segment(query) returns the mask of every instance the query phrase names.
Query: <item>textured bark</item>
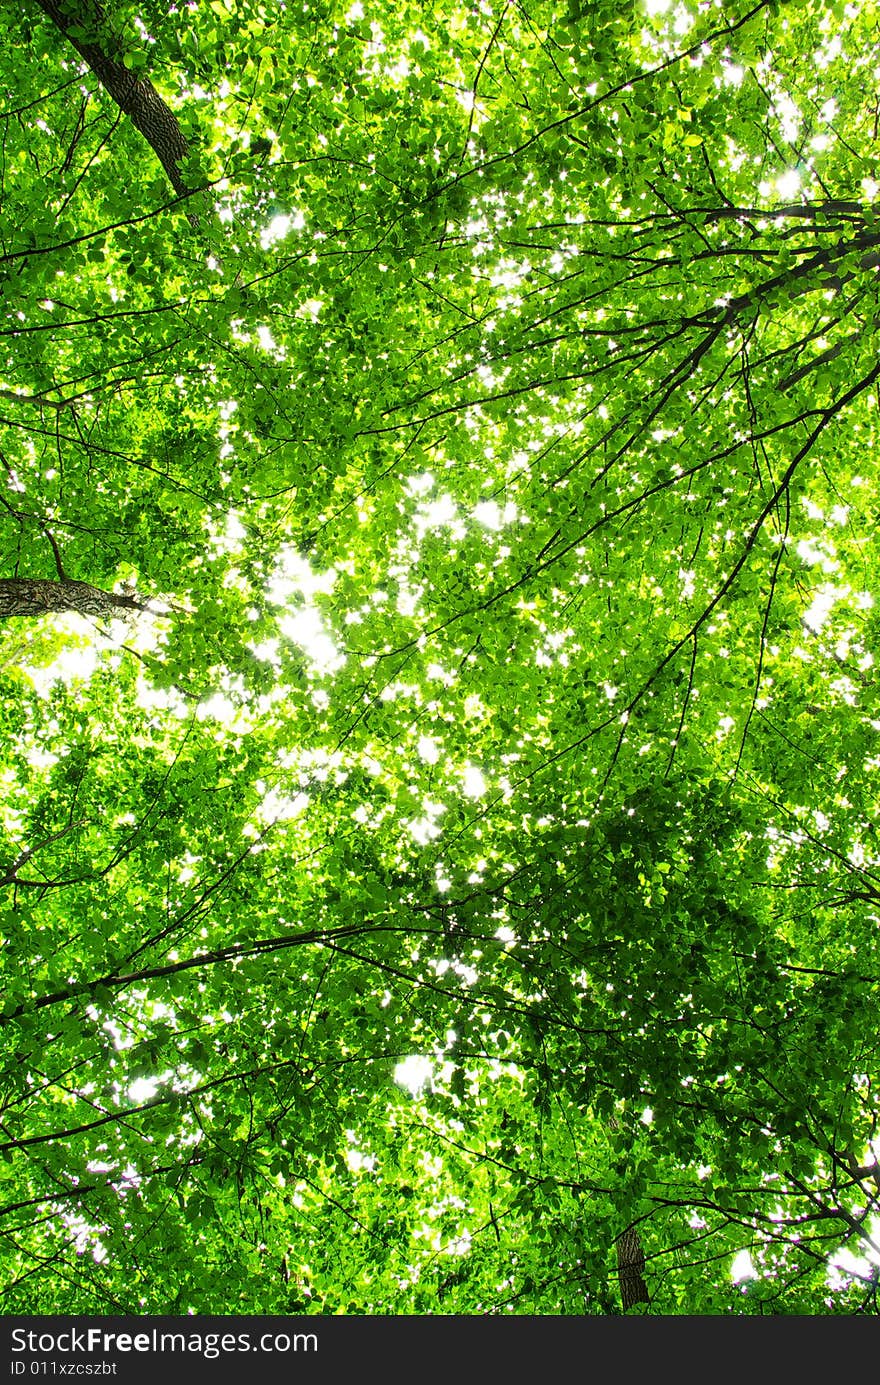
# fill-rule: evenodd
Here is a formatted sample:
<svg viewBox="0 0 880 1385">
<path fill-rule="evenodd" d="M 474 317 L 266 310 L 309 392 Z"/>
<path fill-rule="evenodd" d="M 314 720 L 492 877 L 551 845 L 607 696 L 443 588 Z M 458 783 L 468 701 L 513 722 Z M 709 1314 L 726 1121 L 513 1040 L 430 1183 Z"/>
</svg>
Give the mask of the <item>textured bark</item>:
<svg viewBox="0 0 880 1385">
<path fill-rule="evenodd" d="M 191 191 L 182 179 L 179 166 L 188 151 L 188 145 L 176 117 L 149 80 L 138 77 L 125 66 L 122 47 L 118 39 L 109 35 L 104 11 L 97 0 L 69 0 L 65 5 L 52 0 L 35 1 L 77 51 L 108 93 L 155 152 L 175 191 L 182 196 Z"/>
<path fill-rule="evenodd" d="M 117 614 L 120 609 L 146 610 L 144 606 L 133 598 L 103 590 L 81 581 L 12 578 L 0 580 L 0 620 L 40 616 L 54 612 L 74 611 L 89 616 L 107 618 Z"/>
<path fill-rule="evenodd" d="M 644 1277 L 645 1259 L 638 1231 L 630 1225 L 616 1241 L 618 1275 L 623 1309 L 626 1311 L 637 1304 L 650 1302 L 647 1285 Z"/>
</svg>

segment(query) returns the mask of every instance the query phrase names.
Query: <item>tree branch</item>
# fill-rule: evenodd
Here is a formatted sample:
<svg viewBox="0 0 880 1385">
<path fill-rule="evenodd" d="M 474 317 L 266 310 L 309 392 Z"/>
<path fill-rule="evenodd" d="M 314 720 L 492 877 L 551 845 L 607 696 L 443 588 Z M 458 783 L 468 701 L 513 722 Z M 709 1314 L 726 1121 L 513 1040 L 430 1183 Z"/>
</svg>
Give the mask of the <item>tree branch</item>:
<svg viewBox="0 0 880 1385">
<path fill-rule="evenodd" d="M 35 0 L 39 6 L 76 50 L 117 105 L 126 114 L 157 156 L 176 193 L 183 197 L 192 191 L 181 176 L 180 165 L 189 151 L 188 142 L 175 115 L 147 78 L 140 78 L 125 65 L 123 48 L 118 37 L 111 33 L 104 10 L 97 0 L 81 0 L 78 13 L 69 0 L 62 4 L 52 0 Z"/>
</svg>

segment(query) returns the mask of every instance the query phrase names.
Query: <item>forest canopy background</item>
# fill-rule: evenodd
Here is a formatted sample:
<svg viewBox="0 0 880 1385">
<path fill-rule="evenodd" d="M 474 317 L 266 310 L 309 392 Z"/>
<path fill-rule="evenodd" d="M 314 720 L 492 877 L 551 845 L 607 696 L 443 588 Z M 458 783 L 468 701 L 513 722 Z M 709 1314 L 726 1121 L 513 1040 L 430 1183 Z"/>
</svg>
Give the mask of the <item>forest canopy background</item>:
<svg viewBox="0 0 880 1385">
<path fill-rule="evenodd" d="M 875 1313 L 878 1271 L 877 996 L 880 961 L 877 649 L 880 26 L 875 3 L 663 3 L 299 3 L 28 0 L 0 11 L 0 737 L 0 969 L 0 1238 L 4 1313 Z"/>
</svg>

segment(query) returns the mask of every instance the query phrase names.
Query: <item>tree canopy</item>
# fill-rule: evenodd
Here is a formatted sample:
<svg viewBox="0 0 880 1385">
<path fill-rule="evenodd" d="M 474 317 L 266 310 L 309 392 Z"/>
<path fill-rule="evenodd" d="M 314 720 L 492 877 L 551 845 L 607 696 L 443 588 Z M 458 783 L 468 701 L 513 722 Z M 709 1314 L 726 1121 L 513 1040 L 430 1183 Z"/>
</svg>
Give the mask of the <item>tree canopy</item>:
<svg viewBox="0 0 880 1385">
<path fill-rule="evenodd" d="M 0 274 L 0 912 L 0 1251 L 4 1313 L 720 1314 L 875 1313 L 880 1262 L 877 1013 L 880 972 L 878 533 L 880 11 L 873 0 L 455 0 L 271 5 L 260 0 L 29 0 L 0 14 Z"/>
</svg>

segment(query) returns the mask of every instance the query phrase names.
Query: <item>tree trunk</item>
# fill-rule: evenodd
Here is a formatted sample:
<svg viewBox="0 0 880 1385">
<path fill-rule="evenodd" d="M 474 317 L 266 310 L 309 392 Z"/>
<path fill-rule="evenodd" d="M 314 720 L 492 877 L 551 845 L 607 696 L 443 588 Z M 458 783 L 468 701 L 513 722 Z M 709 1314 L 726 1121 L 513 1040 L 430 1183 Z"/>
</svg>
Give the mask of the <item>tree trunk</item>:
<svg viewBox="0 0 880 1385">
<path fill-rule="evenodd" d="M 74 611 L 84 615 L 106 619 L 118 614 L 120 608 L 142 610 L 147 609 L 133 598 L 101 589 L 80 581 L 16 578 L 0 579 L 0 620 L 41 616 L 51 612 Z"/>
<path fill-rule="evenodd" d="M 623 1310 L 627 1311 L 636 1304 L 650 1302 L 647 1285 L 644 1278 L 645 1257 L 638 1232 L 634 1226 L 630 1226 L 617 1238 L 616 1245 L 618 1274 Z"/>
<path fill-rule="evenodd" d="M 188 145 L 176 117 L 148 79 L 138 77 L 125 66 L 122 46 L 118 38 L 110 34 L 104 11 L 97 0 L 67 0 L 62 4 L 55 0 L 35 0 L 40 7 L 77 51 L 103 86 L 157 155 L 175 191 L 182 196 L 191 191 L 181 177 L 179 166 L 188 151 Z"/>
</svg>

